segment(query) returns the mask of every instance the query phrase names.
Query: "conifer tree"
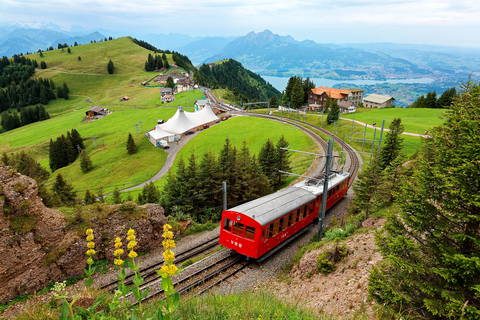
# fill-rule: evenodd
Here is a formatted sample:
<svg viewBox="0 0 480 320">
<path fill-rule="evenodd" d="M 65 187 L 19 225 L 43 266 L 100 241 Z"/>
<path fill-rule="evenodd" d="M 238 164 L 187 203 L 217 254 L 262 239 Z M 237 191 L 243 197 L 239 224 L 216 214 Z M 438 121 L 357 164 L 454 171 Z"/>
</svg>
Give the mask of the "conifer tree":
<svg viewBox="0 0 480 320">
<path fill-rule="evenodd" d="M 221 183 L 219 176 L 220 175 L 217 162 L 214 153 L 211 151 L 206 151 L 203 155 L 199 165 L 199 174 L 198 193 L 201 194 L 220 188 L 219 182 Z M 202 197 L 199 197 L 200 207 L 214 207 L 220 202 L 220 198 L 219 194 L 215 194 L 206 196 Z"/>
<path fill-rule="evenodd" d="M 71 142 L 75 149 L 77 149 L 79 146 L 82 150 L 84 149 L 84 145 L 82 137 L 80 135 L 76 129 L 72 129 L 71 131 L 71 135 L 70 136 Z"/>
<path fill-rule="evenodd" d="M 277 178 L 276 157 L 276 152 L 275 147 L 273 143 L 269 138 L 262 147 L 259 153 L 258 160 L 260 166 L 261 172 L 267 176 L 269 182 L 272 187 L 276 185 Z"/>
<path fill-rule="evenodd" d="M 290 98 L 291 104 L 292 107 L 297 109 L 301 107 L 303 105 L 304 99 L 304 90 L 302 85 L 301 78 L 297 78 L 297 79 L 294 86 L 293 87 Z"/>
<path fill-rule="evenodd" d="M 68 100 L 69 96 L 68 97 L 69 91 L 67 84 L 64 81 L 63 86 L 63 98 L 66 100 Z"/>
<path fill-rule="evenodd" d="M 75 203 L 76 192 L 73 191 L 73 185 L 69 184 L 64 180 L 62 175 L 58 174 L 55 182 L 52 189 L 53 193 L 54 196 L 59 203 L 62 204 L 69 206 L 73 206 Z"/>
<path fill-rule="evenodd" d="M 120 192 L 118 188 L 116 186 L 112 194 L 112 199 L 114 204 L 118 204 L 122 203 L 122 197 Z"/>
<path fill-rule="evenodd" d="M 386 134 L 385 141 L 380 151 L 379 161 L 379 165 L 381 170 L 385 169 L 400 153 L 403 146 L 402 143 L 403 141 L 402 134 L 404 130 L 404 127 L 401 123 L 401 118 L 394 118 L 389 127 L 390 131 L 387 131 Z"/>
<path fill-rule="evenodd" d="M 275 171 L 276 178 L 275 187 L 280 187 L 285 180 L 288 175 L 279 171 L 289 172 L 292 170 L 290 158 L 291 152 L 287 150 L 283 150 L 288 148 L 289 144 L 285 138 L 283 134 L 278 141 L 275 147 L 275 165 L 276 173 Z"/>
<path fill-rule="evenodd" d="M 107 70 L 109 74 L 113 74 L 114 72 L 114 62 L 113 64 L 112 60 L 109 60 L 107 67 Z"/>
<path fill-rule="evenodd" d="M 80 166 L 83 173 L 86 173 L 93 169 L 93 165 L 91 160 L 89 156 L 85 150 L 82 150 L 80 154 Z"/>
<path fill-rule="evenodd" d="M 395 314 L 401 313 L 413 317 L 428 319 L 480 319 L 480 297 L 479 293 L 480 281 L 480 206 L 479 201 L 480 171 L 478 166 L 480 159 L 478 148 L 480 141 L 478 114 L 480 114 L 480 87 L 472 80 L 463 85 L 449 112 L 445 113 L 445 122 L 432 130 L 432 138 L 427 139 L 427 148 L 422 151 L 418 159 L 412 163 L 414 172 L 411 178 L 403 180 L 398 202 L 401 209 L 399 213 L 389 216 L 383 233 L 379 233 L 376 237 L 378 245 L 384 261 L 372 269 L 369 281 L 369 293 L 377 302 Z"/>
<path fill-rule="evenodd" d="M 92 193 L 87 189 L 85 194 L 84 201 L 86 205 L 94 204 L 96 201 L 95 195 Z"/>
<path fill-rule="evenodd" d="M 236 181 L 238 177 L 236 165 L 237 152 L 235 147 L 232 147 L 230 139 L 226 137 L 225 142 L 223 147 L 220 152 L 218 160 L 218 164 L 220 172 L 221 181 L 225 181 L 227 184 L 227 188 L 230 188 L 236 185 Z M 227 202 L 232 202 L 236 201 L 237 197 L 236 193 L 228 193 L 227 198 Z"/>
<path fill-rule="evenodd" d="M 127 145 L 126 148 L 129 154 L 135 154 L 138 150 L 137 146 L 136 145 L 133 137 L 131 133 L 129 133 L 127 141 Z"/>
<path fill-rule="evenodd" d="M 361 210 L 365 212 L 365 219 L 369 218 L 370 212 L 377 206 L 380 195 L 379 192 L 380 185 L 382 184 L 382 178 L 381 171 L 377 163 L 378 161 L 378 155 L 376 153 L 369 164 L 364 164 L 361 171 L 358 175 L 353 187 L 355 193 L 355 197 L 352 202 Z"/>
<path fill-rule="evenodd" d="M 330 124 L 338 120 L 340 111 L 337 100 L 335 99 L 331 99 L 330 111 L 329 112 L 327 119 L 328 124 Z M 328 102 L 328 99 L 327 100 Z"/>
<path fill-rule="evenodd" d="M 141 197 L 142 202 L 139 204 L 154 203 L 158 203 L 160 195 L 160 193 L 156 187 L 155 186 L 153 182 L 149 182 L 151 183 L 148 183 L 142 188 Z"/>
</svg>

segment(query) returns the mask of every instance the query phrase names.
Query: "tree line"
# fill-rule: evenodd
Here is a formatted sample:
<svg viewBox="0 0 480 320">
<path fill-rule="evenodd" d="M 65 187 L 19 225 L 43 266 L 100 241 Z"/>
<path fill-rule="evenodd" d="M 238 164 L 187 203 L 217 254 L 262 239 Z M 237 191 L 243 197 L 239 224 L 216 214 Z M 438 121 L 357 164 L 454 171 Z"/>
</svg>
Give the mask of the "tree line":
<svg viewBox="0 0 480 320">
<path fill-rule="evenodd" d="M 132 38 L 133 42 L 138 45 L 144 48 L 154 52 L 155 57 L 157 53 L 162 53 L 163 65 L 168 70 L 169 65 L 165 54 L 171 54 L 173 60 L 177 66 L 183 68 L 188 73 L 190 69 L 194 69 L 193 64 L 190 59 L 186 56 L 174 51 L 167 50 L 163 50 L 159 49 L 145 41 L 136 39 L 137 38 Z M 157 67 L 153 69 L 150 69 L 154 66 L 148 59 L 145 68 L 148 71 L 152 71 L 156 69 L 162 69 Z M 166 61 L 166 66 L 165 64 Z"/>
<path fill-rule="evenodd" d="M 149 53 L 147 60 L 145 63 L 145 69 L 146 71 L 150 71 L 159 70 L 163 68 L 167 69 L 171 66 L 169 64 L 165 53 L 162 55 L 157 55 L 153 56 Z"/>
<path fill-rule="evenodd" d="M 432 91 L 428 92 L 426 96 L 422 95 L 410 106 L 413 108 L 449 108 L 453 101 L 457 93 L 456 88 L 452 88 L 447 90 L 441 95 L 437 99 L 437 95 L 436 91 Z"/>
<path fill-rule="evenodd" d="M 80 135 L 76 129 L 72 129 L 71 132 L 67 132 L 67 136 L 63 135 L 63 134 L 58 138 L 54 140 L 50 138 L 49 151 L 49 165 L 53 173 L 57 169 L 67 166 L 72 163 L 76 160 L 79 154 L 84 148 L 83 140 Z"/>
<path fill-rule="evenodd" d="M 315 85 L 312 80 L 308 77 L 305 79 L 303 79 L 299 76 L 293 76 L 289 78 L 289 79 L 286 87 L 281 97 L 281 101 L 282 105 L 289 105 L 293 108 L 299 108 L 303 105 L 308 104 L 308 99 L 309 91 L 315 88 Z"/>
<path fill-rule="evenodd" d="M 169 173 L 166 184 L 162 192 L 160 202 L 164 205 L 167 212 L 178 211 L 189 214 L 195 221 L 203 221 L 200 212 L 210 212 L 211 208 L 221 212 L 217 209 L 222 205 L 222 195 L 221 190 L 223 180 L 227 185 L 227 201 L 230 207 L 262 196 L 271 193 L 273 189 L 277 188 L 285 182 L 286 176 L 278 170 L 287 171 L 291 170 L 289 157 L 290 153 L 282 148 L 288 148 L 288 143 L 282 135 L 275 146 L 269 138 L 265 143 L 257 156 L 251 154 L 246 141 L 243 142 L 239 151 L 227 137 L 218 157 L 212 152 L 205 152 L 199 160 L 194 151 L 186 162 L 183 158 L 179 159 L 175 174 Z M 187 199 L 180 202 L 175 202 L 179 199 Z"/>
<path fill-rule="evenodd" d="M 258 75 L 246 69 L 238 62 L 232 59 L 224 61 L 221 63 L 210 66 L 203 63 L 194 74 L 194 79 L 201 85 L 210 87 L 214 89 L 221 88 L 226 88 L 233 92 L 238 99 L 245 103 L 251 101 L 265 101 L 269 99 L 273 96 L 280 97 L 280 92 Z"/>
<path fill-rule="evenodd" d="M 29 107 L 22 109 L 19 116 L 17 112 L 11 113 L 3 112 L 1 116 L 1 121 L 0 123 L 4 130 L 7 131 L 12 130 L 25 125 L 36 122 L 45 120 L 50 119 L 48 112 L 46 112 L 43 105 L 39 105 L 35 106 Z"/>
<path fill-rule="evenodd" d="M 480 113 L 480 84 L 470 81 L 460 85 L 460 90 L 453 99 L 442 125 L 429 130 L 430 136 L 424 140 L 424 147 L 408 161 L 400 152 L 402 142 L 400 136 L 403 127 L 398 119 L 394 120 L 387 135 L 386 143 L 370 165 L 365 165 L 354 188 L 355 198 L 349 211 L 354 214 L 364 213 L 367 217 L 370 213 L 393 204 L 382 232 L 376 234 L 376 242 L 384 260 L 373 268 L 370 275 L 368 286 L 370 296 L 394 317 L 401 315 L 411 318 L 434 319 L 480 319 L 480 297 L 478 290 L 480 283 L 480 205 L 478 200 L 480 181 L 479 169 L 480 155 L 478 148 L 480 137 L 477 118 Z"/>
</svg>

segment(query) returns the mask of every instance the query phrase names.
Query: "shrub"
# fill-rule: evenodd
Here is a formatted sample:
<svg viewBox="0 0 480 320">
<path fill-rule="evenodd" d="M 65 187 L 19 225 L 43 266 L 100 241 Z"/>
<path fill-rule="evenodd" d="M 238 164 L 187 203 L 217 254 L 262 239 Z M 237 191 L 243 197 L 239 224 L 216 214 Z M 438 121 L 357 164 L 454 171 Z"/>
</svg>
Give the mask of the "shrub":
<svg viewBox="0 0 480 320">
<path fill-rule="evenodd" d="M 341 244 L 340 242 L 340 238 L 336 238 L 334 241 L 333 248 L 325 248 L 319 255 L 317 259 L 317 269 L 324 274 L 327 275 L 332 272 L 336 269 L 336 263 L 342 260 L 348 253 L 345 243 Z"/>
</svg>

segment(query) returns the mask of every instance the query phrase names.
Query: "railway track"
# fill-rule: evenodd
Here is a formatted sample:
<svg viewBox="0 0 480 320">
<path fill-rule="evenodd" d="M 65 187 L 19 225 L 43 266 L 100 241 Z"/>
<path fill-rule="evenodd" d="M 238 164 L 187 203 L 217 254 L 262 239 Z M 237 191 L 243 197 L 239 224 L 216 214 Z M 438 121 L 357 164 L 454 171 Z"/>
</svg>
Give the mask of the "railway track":
<svg viewBox="0 0 480 320">
<path fill-rule="evenodd" d="M 322 139 L 318 134 L 311 130 L 305 127 L 306 126 L 319 132 L 325 135 L 333 137 L 334 142 L 341 146 L 343 145 L 344 149 L 347 156 L 345 164 L 349 163 L 348 164 L 347 170 L 351 175 L 349 186 L 353 183 L 359 168 L 359 160 L 356 151 L 349 145 L 345 143 L 338 137 L 334 136 L 327 130 L 307 122 L 297 120 L 296 124 L 288 118 L 288 120 L 283 119 L 275 115 L 253 114 L 249 112 L 248 116 L 252 116 L 270 119 L 287 123 L 291 125 L 295 125 L 308 134 L 316 141 L 320 143 L 323 147 L 325 154 L 327 149 L 327 142 Z M 321 169 L 321 171 L 324 171 L 324 165 Z"/>
<path fill-rule="evenodd" d="M 174 262 L 176 265 L 181 263 L 191 258 L 198 256 L 203 255 L 207 253 L 215 247 L 218 246 L 218 242 L 219 236 L 217 236 L 204 242 L 197 246 L 184 251 L 177 254 Z M 138 271 L 145 279 L 144 285 L 156 281 L 159 277 L 155 270 L 160 268 L 160 266 L 164 263 L 163 259 L 157 263 L 153 264 L 141 269 Z M 107 290 L 111 293 L 117 289 L 117 279 L 104 285 L 99 288 Z M 127 275 L 125 282 L 126 285 L 132 285 L 132 279 L 135 273 L 131 273 Z"/>
<path fill-rule="evenodd" d="M 186 268 L 178 275 L 172 278 L 175 289 L 181 294 L 186 294 L 190 292 L 195 295 L 199 295 L 226 280 L 239 272 L 248 266 L 250 262 L 245 259 L 245 257 L 237 255 L 230 255 L 229 250 L 225 249 L 216 253 L 216 257 L 210 257 L 196 263 Z M 161 278 L 156 281 L 148 284 L 150 294 L 141 301 L 144 302 L 148 301 L 154 298 L 165 299 L 164 291 L 161 287 Z M 129 293 L 126 298 L 130 300 L 133 299 Z M 140 290 L 144 290 L 147 286 L 143 285 Z M 131 301 L 133 306 L 139 303 Z"/>
</svg>

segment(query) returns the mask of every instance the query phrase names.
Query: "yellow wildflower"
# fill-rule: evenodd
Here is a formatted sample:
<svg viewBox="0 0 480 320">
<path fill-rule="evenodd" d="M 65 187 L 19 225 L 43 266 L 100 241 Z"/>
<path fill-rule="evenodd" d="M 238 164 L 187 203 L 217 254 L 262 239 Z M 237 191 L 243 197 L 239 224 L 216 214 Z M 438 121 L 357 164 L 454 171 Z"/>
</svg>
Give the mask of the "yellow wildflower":
<svg viewBox="0 0 480 320">
<path fill-rule="evenodd" d="M 128 256 L 133 259 L 134 258 L 138 256 L 137 253 L 132 250 L 129 254 Z"/>
<path fill-rule="evenodd" d="M 89 236 L 93 234 L 93 230 L 91 229 L 87 229 L 86 232 L 87 235 Z"/>
<path fill-rule="evenodd" d="M 116 251 L 115 249 L 114 256 L 121 256 L 123 254 L 124 250 L 122 249 L 117 249 Z"/>
<path fill-rule="evenodd" d="M 87 241 L 92 241 L 94 239 L 93 235 L 88 235 L 86 238 Z"/>
<path fill-rule="evenodd" d="M 168 266 L 168 271 L 166 273 L 169 275 L 174 275 L 178 268 L 173 264 L 172 264 Z"/>
<path fill-rule="evenodd" d="M 167 239 L 172 239 L 173 237 L 173 233 L 170 231 L 165 231 L 163 235 L 164 238 Z"/>
<path fill-rule="evenodd" d="M 117 243 L 121 243 L 121 239 L 118 237 L 116 237 L 115 242 Z"/>
<path fill-rule="evenodd" d="M 132 249 L 138 244 L 134 241 L 130 241 L 128 244 L 128 249 Z"/>
<path fill-rule="evenodd" d="M 89 264 L 93 263 L 93 259 L 92 258 L 88 258 L 87 261 L 88 265 Z"/>
<path fill-rule="evenodd" d="M 170 230 L 171 229 L 173 228 L 168 224 L 166 224 L 163 226 L 163 230 L 166 232 Z"/>
<path fill-rule="evenodd" d="M 163 265 L 161 268 L 161 272 L 162 272 L 167 274 L 169 270 L 168 266 L 167 265 Z"/>
<path fill-rule="evenodd" d="M 116 242 L 115 245 L 116 248 L 120 248 L 122 246 L 122 242 Z"/>
<path fill-rule="evenodd" d="M 91 249 L 90 249 L 88 250 L 87 250 L 86 254 L 92 256 L 90 255 L 94 255 L 96 253 L 95 250 Z"/>
<path fill-rule="evenodd" d="M 87 247 L 91 249 L 95 247 L 95 244 L 92 242 L 87 242 Z"/>
<path fill-rule="evenodd" d="M 172 248 L 175 248 L 176 246 L 175 242 L 172 240 L 166 240 L 162 242 L 162 244 L 165 250 L 168 250 Z"/>
<path fill-rule="evenodd" d="M 115 260 L 114 264 L 118 266 L 121 266 L 122 265 L 124 261 L 120 259 L 115 259 Z"/>
<path fill-rule="evenodd" d="M 168 264 L 172 263 L 174 259 L 174 255 L 173 251 L 169 250 L 168 250 L 163 253 L 164 261 Z"/>
<path fill-rule="evenodd" d="M 127 233 L 129 235 L 133 235 L 134 234 L 134 230 L 133 229 L 129 229 Z"/>
<path fill-rule="evenodd" d="M 135 240 L 136 239 L 135 235 L 129 235 L 128 237 L 127 235 L 127 240 L 130 241 Z"/>
</svg>

